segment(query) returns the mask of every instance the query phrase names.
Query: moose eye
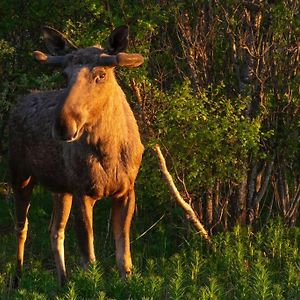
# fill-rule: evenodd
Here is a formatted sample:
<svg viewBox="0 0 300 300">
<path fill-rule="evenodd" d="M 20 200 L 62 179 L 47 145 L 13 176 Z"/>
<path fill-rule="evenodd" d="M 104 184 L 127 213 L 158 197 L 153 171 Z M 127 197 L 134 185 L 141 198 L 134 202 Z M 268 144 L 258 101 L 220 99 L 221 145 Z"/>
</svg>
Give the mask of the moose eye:
<svg viewBox="0 0 300 300">
<path fill-rule="evenodd" d="M 94 79 L 95 83 L 98 84 L 104 81 L 106 77 L 106 75 L 103 71 L 103 74 L 102 72 L 98 74 L 97 74 Z"/>
</svg>

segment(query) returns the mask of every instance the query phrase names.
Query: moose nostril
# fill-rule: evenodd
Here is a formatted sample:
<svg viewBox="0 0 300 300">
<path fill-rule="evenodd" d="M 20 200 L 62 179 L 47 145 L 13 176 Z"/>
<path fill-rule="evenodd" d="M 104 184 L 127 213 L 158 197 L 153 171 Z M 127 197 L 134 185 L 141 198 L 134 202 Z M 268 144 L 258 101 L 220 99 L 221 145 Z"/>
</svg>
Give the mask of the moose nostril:
<svg viewBox="0 0 300 300">
<path fill-rule="evenodd" d="M 52 132 L 52 136 L 56 139 L 64 141 L 73 141 L 78 138 L 78 132 L 77 126 L 75 122 L 73 122 L 69 124 L 62 123 L 58 121 L 57 121 L 53 127 Z"/>
</svg>

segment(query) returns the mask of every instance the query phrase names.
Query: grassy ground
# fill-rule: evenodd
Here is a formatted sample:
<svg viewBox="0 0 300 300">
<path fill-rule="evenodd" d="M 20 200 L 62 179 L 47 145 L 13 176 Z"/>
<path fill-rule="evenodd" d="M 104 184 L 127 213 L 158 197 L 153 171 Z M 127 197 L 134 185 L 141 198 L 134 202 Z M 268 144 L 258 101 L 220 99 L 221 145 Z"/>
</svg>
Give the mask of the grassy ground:
<svg viewBox="0 0 300 300">
<path fill-rule="evenodd" d="M 217 248 L 215 253 L 210 250 L 201 239 L 191 231 L 178 227 L 164 216 L 151 230 L 141 237 L 140 236 L 147 228 L 157 220 L 141 209 L 137 213 L 133 223 L 132 240 L 132 249 L 135 271 L 131 280 L 121 281 L 115 267 L 113 242 L 110 225 L 110 200 L 105 200 L 97 204 L 95 212 L 95 245 L 98 263 L 85 272 L 79 268 L 79 256 L 74 237 L 72 216 L 67 228 L 66 249 L 66 256 L 69 279 L 67 286 L 62 289 L 58 288 L 54 263 L 50 247 L 48 228 L 51 212 L 51 196 L 40 188 L 35 191 L 30 212 L 30 231 L 26 248 L 25 269 L 20 288 L 15 291 L 7 287 L 12 279 L 13 273 L 16 245 L 13 222 L 13 205 L 11 197 L 0 197 L 0 299 L 300 299 L 300 257 L 299 253 L 300 237 L 300 228 L 286 230 L 279 222 L 274 222 L 258 233 L 253 234 L 246 228 L 236 228 L 232 233 L 218 234 L 214 238 Z"/>
</svg>

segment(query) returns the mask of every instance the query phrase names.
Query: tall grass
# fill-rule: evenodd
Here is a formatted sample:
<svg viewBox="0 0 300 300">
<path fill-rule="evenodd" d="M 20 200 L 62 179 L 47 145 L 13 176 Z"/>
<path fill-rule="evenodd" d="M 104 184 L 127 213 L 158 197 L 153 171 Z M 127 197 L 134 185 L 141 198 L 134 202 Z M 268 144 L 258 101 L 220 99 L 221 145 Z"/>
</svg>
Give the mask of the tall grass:
<svg viewBox="0 0 300 300">
<path fill-rule="evenodd" d="M 178 226 L 175 216 L 173 224 L 164 219 L 142 237 L 136 240 L 147 228 L 143 227 L 151 218 L 140 210 L 133 223 L 132 249 L 135 268 L 133 277 L 126 281 L 121 280 L 115 266 L 113 242 L 110 225 L 110 204 L 108 199 L 96 205 L 95 218 L 95 245 L 98 262 L 85 271 L 78 267 L 80 261 L 73 230 L 72 216 L 67 229 L 66 246 L 66 257 L 69 281 L 63 289 L 58 288 L 54 263 L 50 247 L 50 242 L 47 228 L 51 213 L 51 202 L 50 195 L 41 189 L 37 189 L 34 194 L 32 207 L 30 213 L 30 231 L 26 247 L 25 268 L 20 288 L 14 291 L 8 285 L 13 276 L 16 242 L 13 224 L 13 206 L 11 198 L 0 197 L 0 299 L 146 299 L 279 299 L 300 299 L 300 258 L 299 254 L 300 236 L 300 228 L 285 229 L 280 221 L 273 221 L 259 232 L 254 233 L 247 228 L 236 227 L 231 233 L 220 233 L 213 238 L 217 250 L 214 252 L 194 233 Z"/>
</svg>

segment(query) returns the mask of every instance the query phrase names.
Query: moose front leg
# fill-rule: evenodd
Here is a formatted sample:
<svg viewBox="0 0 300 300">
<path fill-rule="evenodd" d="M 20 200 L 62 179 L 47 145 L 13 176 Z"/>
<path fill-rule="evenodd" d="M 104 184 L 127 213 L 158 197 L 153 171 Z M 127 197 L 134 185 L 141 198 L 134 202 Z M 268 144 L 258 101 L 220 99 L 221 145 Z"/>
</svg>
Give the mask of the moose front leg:
<svg viewBox="0 0 300 300">
<path fill-rule="evenodd" d="M 24 255 L 24 251 L 25 243 L 27 238 L 28 224 L 28 220 L 27 216 L 30 205 L 30 196 L 32 192 L 33 187 L 33 183 L 31 177 L 29 177 L 25 180 L 22 180 L 18 183 L 13 184 L 15 204 L 16 223 L 17 237 L 17 255 L 16 272 L 13 284 L 13 287 L 16 288 L 18 287 L 23 267 Z"/>
<path fill-rule="evenodd" d="M 79 248 L 82 256 L 83 267 L 86 268 L 90 262 L 91 263 L 95 262 L 94 244 L 93 225 L 93 207 L 96 201 L 89 197 L 85 196 L 83 197 L 79 197 L 74 199 L 75 219 L 75 228 L 77 236 Z"/>
<path fill-rule="evenodd" d="M 66 279 L 66 271 L 64 255 L 64 247 L 65 229 L 69 216 L 72 204 L 72 195 L 68 194 L 53 194 L 53 211 L 51 219 L 50 230 L 51 244 L 54 255 L 58 276 L 58 279 L 61 286 L 65 285 Z"/>
<path fill-rule="evenodd" d="M 113 199 L 113 208 L 112 219 L 114 236 L 116 248 L 116 259 L 117 263 L 120 273 L 123 278 L 130 276 L 132 273 L 132 262 L 130 248 L 130 230 L 132 217 L 134 213 L 135 207 L 135 193 L 133 189 L 126 195 L 118 199 Z"/>
</svg>

